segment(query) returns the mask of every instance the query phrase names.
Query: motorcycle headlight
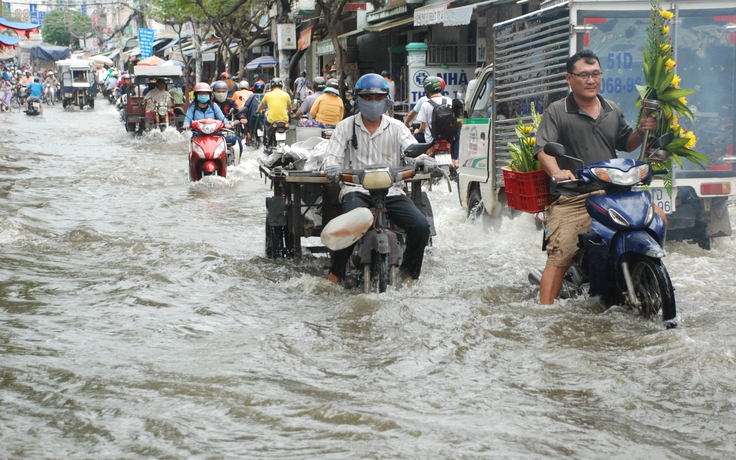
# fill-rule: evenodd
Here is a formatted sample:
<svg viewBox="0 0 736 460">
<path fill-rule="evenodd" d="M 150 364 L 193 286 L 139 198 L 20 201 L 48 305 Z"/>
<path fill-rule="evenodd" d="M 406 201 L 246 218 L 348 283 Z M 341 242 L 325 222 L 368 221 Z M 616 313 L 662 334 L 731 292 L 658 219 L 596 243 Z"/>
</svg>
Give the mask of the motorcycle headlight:
<svg viewBox="0 0 736 460">
<path fill-rule="evenodd" d="M 200 123 L 200 131 L 205 134 L 212 134 L 215 130 L 216 123 Z"/>
<path fill-rule="evenodd" d="M 385 189 L 390 188 L 393 182 L 389 168 L 381 168 L 379 169 L 366 170 L 362 183 L 363 187 L 368 190 Z"/>
<path fill-rule="evenodd" d="M 192 142 L 192 150 L 199 156 L 203 159 L 205 159 L 206 158 L 205 153 L 201 147 L 196 143 Z"/>
<path fill-rule="evenodd" d="M 214 157 L 217 157 L 221 155 L 226 153 L 226 143 L 224 138 L 220 138 L 214 152 Z"/>
<path fill-rule="evenodd" d="M 165 107 L 159 107 L 158 110 L 158 115 L 161 116 L 166 116 L 168 113 L 168 109 Z"/>
<path fill-rule="evenodd" d="M 642 181 L 649 174 L 650 166 L 647 164 L 643 164 L 629 169 L 628 171 L 624 171 L 614 168 L 607 168 L 601 167 L 591 169 L 592 173 L 599 179 L 613 184 L 627 186 L 636 184 Z"/>
</svg>

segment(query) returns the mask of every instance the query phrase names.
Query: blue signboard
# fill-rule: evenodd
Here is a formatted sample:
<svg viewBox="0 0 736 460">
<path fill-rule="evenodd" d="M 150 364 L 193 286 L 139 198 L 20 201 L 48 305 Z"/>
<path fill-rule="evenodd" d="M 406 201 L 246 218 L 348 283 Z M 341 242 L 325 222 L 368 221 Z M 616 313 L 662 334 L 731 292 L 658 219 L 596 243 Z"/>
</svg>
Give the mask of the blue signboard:
<svg viewBox="0 0 736 460">
<path fill-rule="evenodd" d="M 85 15 L 86 15 L 86 3 L 83 2 L 81 5 L 81 13 Z"/>
<path fill-rule="evenodd" d="M 38 19 L 38 15 L 37 4 L 35 4 L 31 3 L 30 5 L 29 3 L 30 17 L 30 22 L 34 24 L 38 24 L 39 23 Z"/>
<path fill-rule="evenodd" d="M 155 33 L 153 29 L 145 28 L 138 28 L 138 35 L 140 51 L 140 56 L 142 60 L 148 57 L 152 56 L 153 50 L 154 35 Z"/>
<path fill-rule="evenodd" d="M 38 24 L 42 26 L 44 23 L 46 12 L 38 12 Z"/>
</svg>

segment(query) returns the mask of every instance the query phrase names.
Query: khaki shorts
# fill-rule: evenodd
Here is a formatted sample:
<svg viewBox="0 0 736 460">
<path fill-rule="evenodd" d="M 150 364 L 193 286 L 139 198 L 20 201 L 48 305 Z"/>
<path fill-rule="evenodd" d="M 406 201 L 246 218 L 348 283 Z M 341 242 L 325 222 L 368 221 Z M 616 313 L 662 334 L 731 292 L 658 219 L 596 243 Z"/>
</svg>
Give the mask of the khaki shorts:
<svg viewBox="0 0 736 460">
<path fill-rule="evenodd" d="M 547 264 L 560 267 L 568 267 L 572 265 L 579 265 L 582 257 L 582 252 L 578 246 L 578 234 L 590 232 L 591 224 L 591 219 L 585 207 L 586 199 L 590 196 L 604 194 L 603 190 L 572 197 L 561 197 L 548 206 L 545 212 L 545 222 L 546 232 L 545 236 L 547 257 Z"/>
</svg>

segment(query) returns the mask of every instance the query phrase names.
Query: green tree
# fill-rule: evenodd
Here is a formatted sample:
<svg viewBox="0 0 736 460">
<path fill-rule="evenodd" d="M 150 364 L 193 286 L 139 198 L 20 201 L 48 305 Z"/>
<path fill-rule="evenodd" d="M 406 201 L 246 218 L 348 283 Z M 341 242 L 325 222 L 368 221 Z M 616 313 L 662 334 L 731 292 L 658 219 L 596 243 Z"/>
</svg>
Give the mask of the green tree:
<svg viewBox="0 0 736 460">
<path fill-rule="evenodd" d="M 77 11 L 70 10 L 64 11 L 57 10 L 47 13 L 41 31 L 44 42 L 61 46 L 69 46 L 76 45 L 78 48 L 78 39 L 88 37 L 93 31 L 92 22 L 91 18 Z"/>
</svg>

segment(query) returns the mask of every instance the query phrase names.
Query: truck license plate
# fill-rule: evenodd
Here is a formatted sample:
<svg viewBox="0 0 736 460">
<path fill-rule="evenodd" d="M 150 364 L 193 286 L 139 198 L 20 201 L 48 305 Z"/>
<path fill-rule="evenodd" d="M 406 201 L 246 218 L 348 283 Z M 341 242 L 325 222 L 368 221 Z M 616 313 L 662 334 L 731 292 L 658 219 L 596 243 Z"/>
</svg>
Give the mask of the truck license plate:
<svg viewBox="0 0 736 460">
<path fill-rule="evenodd" d="M 442 154 L 435 154 L 435 158 L 439 166 L 446 165 L 450 165 L 451 163 L 451 155 L 446 153 Z"/>
<path fill-rule="evenodd" d="M 275 135 L 275 139 L 278 141 L 285 141 L 286 139 L 286 134 L 284 133 L 278 133 L 278 131 Z"/>
<path fill-rule="evenodd" d="M 675 210 L 675 204 L 671 196 L 669 196 L 665 188 L 654 187 L 650 187 L 649 190 L 653 198 L 653 202 L 661 208 L 666 214 L 672 214 Z M 674 197 L 676 191 L 673 187 L 672 193 Z"/>
</svg>

